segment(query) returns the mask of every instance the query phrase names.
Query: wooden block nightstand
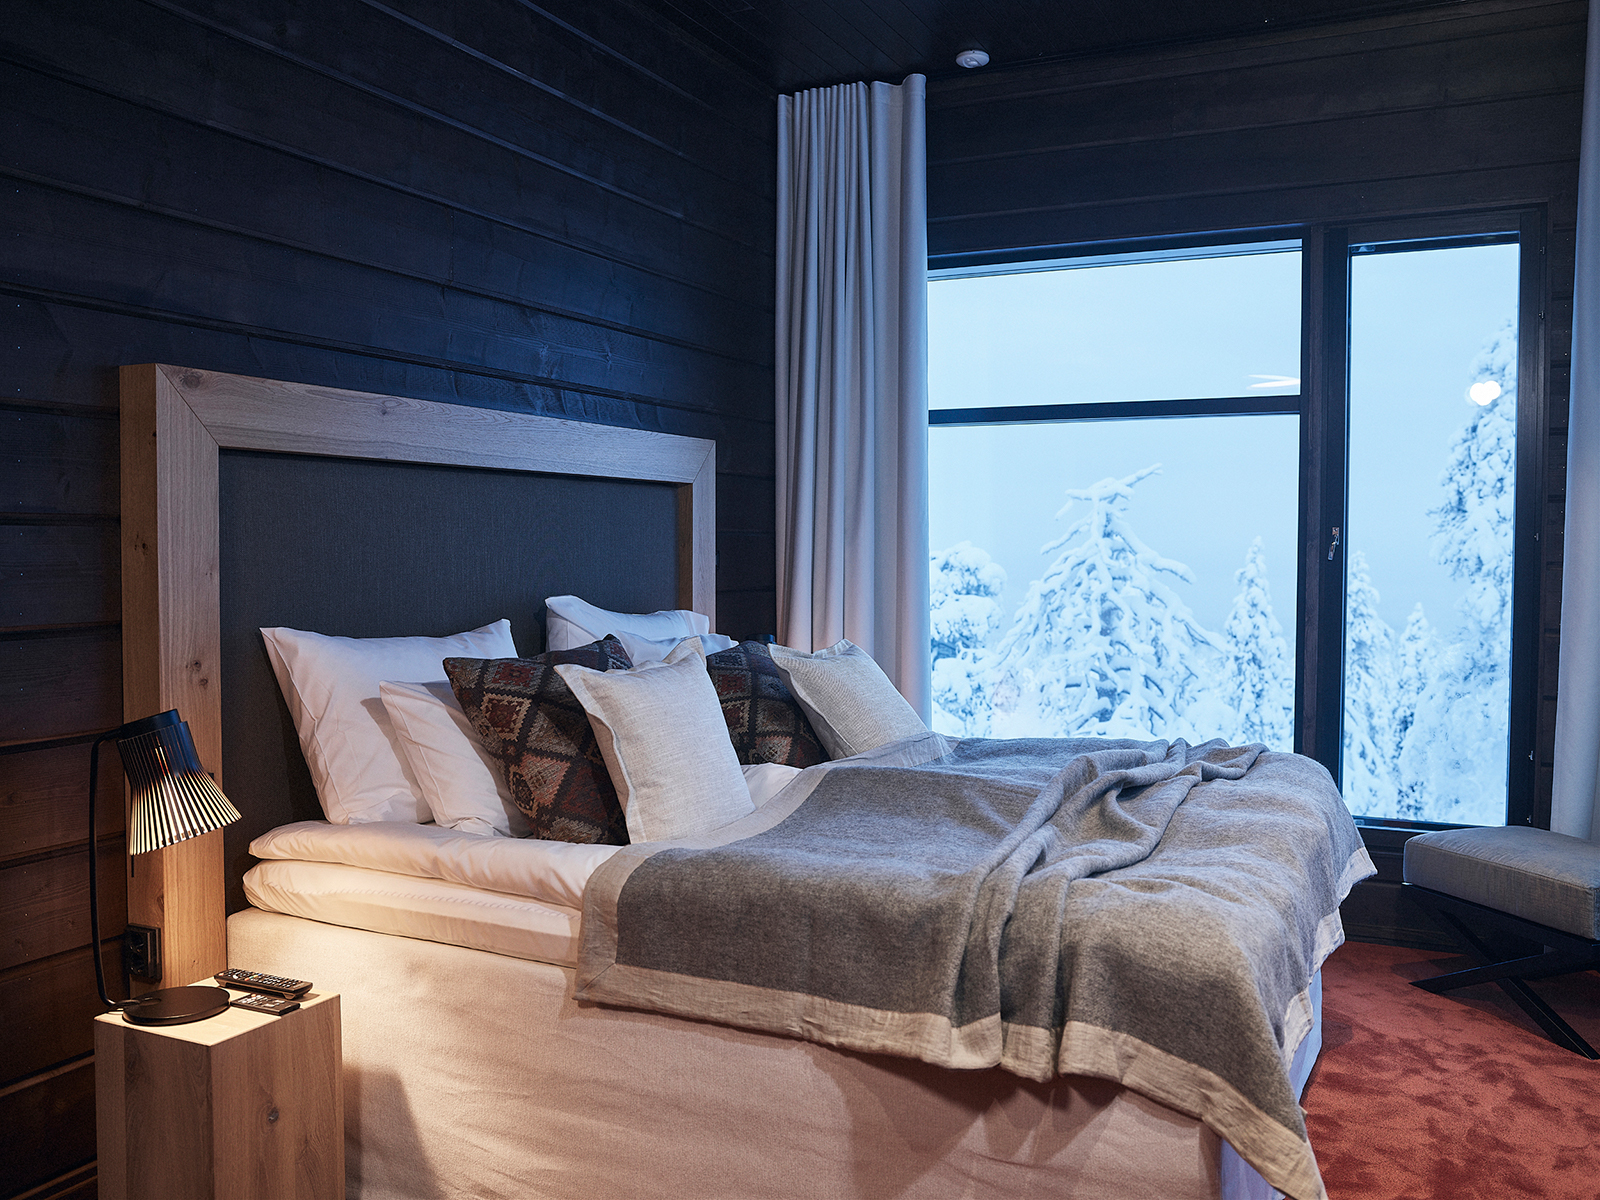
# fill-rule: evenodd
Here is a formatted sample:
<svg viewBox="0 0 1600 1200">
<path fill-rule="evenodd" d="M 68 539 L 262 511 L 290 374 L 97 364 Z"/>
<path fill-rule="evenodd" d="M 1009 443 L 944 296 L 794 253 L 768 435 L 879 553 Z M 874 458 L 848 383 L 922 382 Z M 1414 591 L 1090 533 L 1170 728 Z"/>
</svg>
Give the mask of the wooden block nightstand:
<svg viewBox="0 0 1600 1200">
<path fill-rule="evenodd" d="M 212 1018 L 175 1026 L 139 1026 L 112 1012 L 95 1019 L 95 1044 L 99 1195 L 106 1200 L 342 1200 L 345 1192 L 341 1033 L 338 994 L 312 992 L 297 1011 L 278 1017 L 231 1008 Z"/>
</svg>

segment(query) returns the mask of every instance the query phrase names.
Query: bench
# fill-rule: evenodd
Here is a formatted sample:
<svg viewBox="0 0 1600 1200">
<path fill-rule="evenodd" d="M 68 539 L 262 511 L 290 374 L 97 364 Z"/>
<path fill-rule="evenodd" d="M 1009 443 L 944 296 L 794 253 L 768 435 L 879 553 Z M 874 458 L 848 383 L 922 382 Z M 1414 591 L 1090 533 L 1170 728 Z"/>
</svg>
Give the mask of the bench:
<svg viewBox="0 0 1600 1200">
<path fill-rule="evenodd" d="M 1439 830 L 1413 837 L 1405 844 L 1403 876 L 1408 893 L 1441 922 L 1467 955 L 1483 965 L 1415 982 L 1416 986 L 1437 994 L 1484 982 L 1496 982 L 1558 1045 L 1595 1060 L 1600 1054 L 1530 988 L 1529 981 L 1600 966 L 1600 844 L 1541 829 L 1519 827 Z M 1528 954 L 1527 942 L 1542 948 Z"/>
</svg>

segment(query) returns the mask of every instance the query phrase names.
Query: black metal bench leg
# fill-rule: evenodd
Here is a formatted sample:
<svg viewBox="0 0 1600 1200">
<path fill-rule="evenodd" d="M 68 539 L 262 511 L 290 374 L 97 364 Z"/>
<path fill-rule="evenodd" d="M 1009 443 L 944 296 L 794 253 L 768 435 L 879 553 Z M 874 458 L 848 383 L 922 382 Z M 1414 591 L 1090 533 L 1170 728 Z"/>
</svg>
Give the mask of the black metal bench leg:
<svg viewBox="0 0 1600 1200">
<path fill-rule="evenodd" d="M 1592 1060 L 1600 1059 L 1600 1054 L 1521 979 L 1497 979 L 1498 986 L 1532 1018 L 1556 1044 Z"/>
<path fill-rule="evenodd" d="M 1497 963 L 1495 953 L 1471 931 L 1454 913 L 1438 908 L 1435 913 L 1447 926 L 1462 948 L 1470 955 L 1487 964 L 1485 968 L 1458 972 L 1413 982 L 1413 985 L 1436 994 L 1481 982 L 1494 981 L 1558 1046 L 1593 1060 L 1600 1059 L 1600 1054 L 1520 978 L 1493 978 L 1498 967 L 1535 967 L 1545 956 L 1539 955 L 1507 963 Z"/>
</svg>

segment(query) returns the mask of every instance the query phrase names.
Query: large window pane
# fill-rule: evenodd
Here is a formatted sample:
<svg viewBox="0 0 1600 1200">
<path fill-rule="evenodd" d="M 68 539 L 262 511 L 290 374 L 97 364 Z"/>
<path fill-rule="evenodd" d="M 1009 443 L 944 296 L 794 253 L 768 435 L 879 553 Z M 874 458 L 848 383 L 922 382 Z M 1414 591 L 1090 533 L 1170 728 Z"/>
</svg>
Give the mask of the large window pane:
<svg viewBox="0 0 1600 1200">
<path fill-rule="evenodd" d="M 1518 246 L 1503 244 L 1356 255 L 1351 258 L 1348 545 L 1342 785 L 1347 804 L 1358 815 L 1472 824 L 1502 824 L 1506 806 L 1516 433 Z"/>
<path fill-rule="evenodd" d="M 1298 394 L 1300 342 L 1300 253 L 1293 251 L 1140 262 L 932 280 L 928 288 L 930 403 L 934 409 Z"/>
<path fill-rule="evenodd" d="M 1299 417 L 1274 415 L 975 426 L 935 426 L 930 429 L 930 523 L 933 597 L 935 728 L 954 734 L 998 736 L 1220 737 L 1292 749 Z"/>
</svg>

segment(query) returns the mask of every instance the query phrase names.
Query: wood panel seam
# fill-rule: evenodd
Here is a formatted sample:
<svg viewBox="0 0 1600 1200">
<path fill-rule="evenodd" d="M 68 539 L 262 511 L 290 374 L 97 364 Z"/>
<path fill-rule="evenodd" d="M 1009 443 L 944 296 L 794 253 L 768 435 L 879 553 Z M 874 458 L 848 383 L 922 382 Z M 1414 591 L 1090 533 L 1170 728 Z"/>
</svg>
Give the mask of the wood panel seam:
<svg viewBox="0 0 1600 1200">
<path fill-rule="evenodd" d="M 119 418 L 119 409 L 94 405 L 77 405 L 18 399 L 0 398 L 0 411 L 9 412 L 90 419 L 115 420 Z"/>
<path fill-rule="evenodd" d="M 531 0 L 516 0 L 520 4 L 583 41 L 594 49 L 707 110 L 725 118 L 716 106 L 673 83 L 591 35 L 563 20 Z M 748 78 L 749 72 L 730 62 L 702 43 L 685 36 L 681 29 L 669 22 L 661 22 L 654 11 L 634 5 L 635 11 L 641 11 L 659 27 L 663 27 L 679 42 L 698 52 L 724 60 L 726 70 L 731 74 L 748 76 L 744 81 L 751 91 L 766 95 L 769 91 L 761 80 Z M 774 138 L 767 138 L 767 144 L 774 145 Z"/>
<path fill-rule="evenodd" d="M 0 516 L 0 525 L 15 526 L 102 527 L 120 525 L 120 514 L 109 513 L 37 512 L 2 512 Z"/>
<path fill-rule="evenodd" d="M 93 1063 L 94 1057 L 93 1050 L 53 1067 L 41 1071 L 0 1088 L 0 1098 L 6 1097 Z"/>
<path fill-rule="evenodd" d="M 10 856 L 0 856 L 0 871 L 59 859 L 84 852 L 90 843 L 86 837 L 72 842 L 64 843 L 41 850 L 29 851 Z M 127 842 L 123 831 L 98 835 L 95 842 L 97 851 L 112 851 Z M 67 951 L 76 950 L 82 947 L 69 947 Z"/>
<path fill-rule="evenodd" d="M 79 632 L 92 632 L 121 628 L 121 620 L 55 624 L 51 625 L 9 626 L 0 626 L 0 641 L 12 641 L 64 635 Z"/>
<path fill-rule="evenodd" d="M 97 1176 L 97 1160 L 91 1159 L 87 1162 L 72 1168 L 35 1187 L 13 1196 L 12 1200 L 49 1200 L 75 1192 L 84 1185 L 95 1180 Z M 81 1198 L 88 1194 L 79 1192 Z"/>
<path fill-rule="evenodd" d="M 1063 154 L 1116 147 L 1165 144 L 1209 137 L 1256 133 L 1264 131 L 1342 125 L 1351 122 L 1427 113 L 1455 111 L 1548 98 L 1582 96 L 1582 88 L 1552 87 L 1504 93 L 1478 98 L 1357 110 L 1300 118 L 1185 129 L 1168 129 L 1152 134 L 1032 146 L 993 153 L 934 159 L 930 157 L 928 164 L 930 170 L 941 167 L 1020 160 L 1050 154 Z"/>
<path fill-rule="evenodd" d="M 464 284 L 455 279 L 406 270 L 393 264 L 377 263 L 340 254 L 317 246 L 257 231 L 187 211 L 121 196 L 99 189 L 42 176 L 0 164 L 0 178 L 11 178 L 40 187 L 140 212 L 151 213 L 181 223 L 263 243 L 274 248 L 291 249 L 307 255 L 426 284 L 450 292 L 492 300 L 588 326 L 606 329 L 650 342 L 672 346 L 763 369 L 772 367 L 772 361 L 761 361 L 676 336 L 570 310 L 522 296 Z"/>
<path fill-rule="evenodd" d="M 487 52 L 468 45 L 421 20 L 409 16 L 377 0 L 360 0 L 363 4 L 495 70 L 503 73 L 591 117 L 676 157 L 716 178 L 744 187 L 749 182 L 747 178 L 733 177 L 711 169 L 693 159 L 684 151 L 579 99 L 560 89 L 528 74 Z M 706 111 L 715 115 L 723 115 L 716 107 L 707 105 Z M 530 5 L 530 9 L 543 15 L 542 11 Z"/>
<path fill-rule="evenodd" d="M 200 119 L 69 72 L 55 70 L 38 63 L 20 61 L 0 51 L 1 61 L 107 97 L 134 107 L 276 152 L 329 171 L 432 204 L 509 229 L 709 295 L 736 302 L 742 298 L 687 277 L 644 264 L 615 257 L 606 247 L 515 220 L 510 217 L 357 169 L 349 165 L 216 121 Z M 758 258 L 774 258 L 775 248 L 757 249 Z"/>
<path fill-rule="evenodd" d="M 1418 44 L 1435 44 L 1501 37 L 1508 31 L 1501 27 L 1434 38 L 1432 33 L 1447 21 L 1492 23 L 1498 17 L 1517 17 L 1540 8 L 1578 10 L 1586 6 L 1563 0 L 1547 4 L 1509 3 L 1497 6 L 1475 5 L 1472 11 L 1410 11 L 1364 21 L 1321 23 L 1258 34 L 1138 47 L 1030 62 L 1009 73 L 1012 80 L 1028 74 L 1057 78 L 1077 67 L 1074 84 L 1043 83 L 1033 87 L 1007 88 L 1008 77 L 1000 71 L 983 78 L 955 74 L 929 82 L 928 112 L 986 105 L 997 99 L 1029 99 L 1122 84 L 1147 84 L 1212 73 L 1232 65 L 1218 60 L 1243 58 L 1252 66 L 1285 66 L 1371 54 L 1375 48 L 1369 39 L 1375 34 L 1421 32 Z M 1553 17 L 1541 24 L 1515 24 L 1512 31 L 1557 29 L 1583 23 L 1581 16 L 1566 19 Z M 1358 43 L 1347 50 L 1298 50 L 1338 39 Z M 1174 69 L 1150 69 L 1151 57 L 1164 58 Z M 1086 68 L 1093 69 L 1098 59 L 1102 77 L 1084 78 Z M 1282 57 L 1266 58 L 1274 47 L 1285 51 Z M 1409 43 L 1398 39 L 1391 48 L 1404 49 Z"/>
<path fill-rule="evenodd" d="M 582 384 L 508 370 L 402 352 L 209 317 L 179 313 L 90 296 L 76 295 L 7 281 L 0 283 L 0 295 L 9 295 L 119 315 L 335 352 L 376 361 L 402 363 L 501 382 L 516 382 L 558 393 L 591 396 L 733 422 L 773 423 L 771 418 L 747 417 L 736 411 L 725 411 L 588 384 Z M 571 420 L 575 418 L 510 409 L 485 409 Z M 615 428 L 638 428 L 629 426 L 609 426 Z"/>
<path fill-rule="evenodd" d="M 1320 180 L 1289 184 L 1271 183 L 1224 189 L 1201 189 L 1188 192 L 1167 192 L 1102 198 L 1058 204 L 999 210 L 986 210 L 928 219 L 930 224 L 953 224 L 957 222 L 1105 208 L 1117 208 L 1131 205 L 1271 194 L 1287 194 L 1302 191 L 1357 188 L 1365 186 L 1437 179 L 1458 179 L 1465 176 L 1524 170 L 1530 168 L 1575 165 L 1576 158 L 1559 158 L 1461 170 L 1436 171 L 1340 180 L 1333 184 Z M 1439 211 L 1491 210 L 1521 208 L 1546 201 L 1543 197 L 1499 198 L 1484 206 L 1443 205 Z"/>
<path fill-rule="evenodd" d="M 230 40 L 241 42 L 310 72 L 503 149 L 512 154 L 720 239 L 746 250 L 758 251 L 757 244 L 695 219 L 683 212 L 573 168 L 552 157 L 537 152 L 432 108 L 308 59 L 295 53 L 196 14 L 168 0 L 145 0 L 145 2 Z M 776 253 L 768 247 L 766 253 Z"/>
</svg>

